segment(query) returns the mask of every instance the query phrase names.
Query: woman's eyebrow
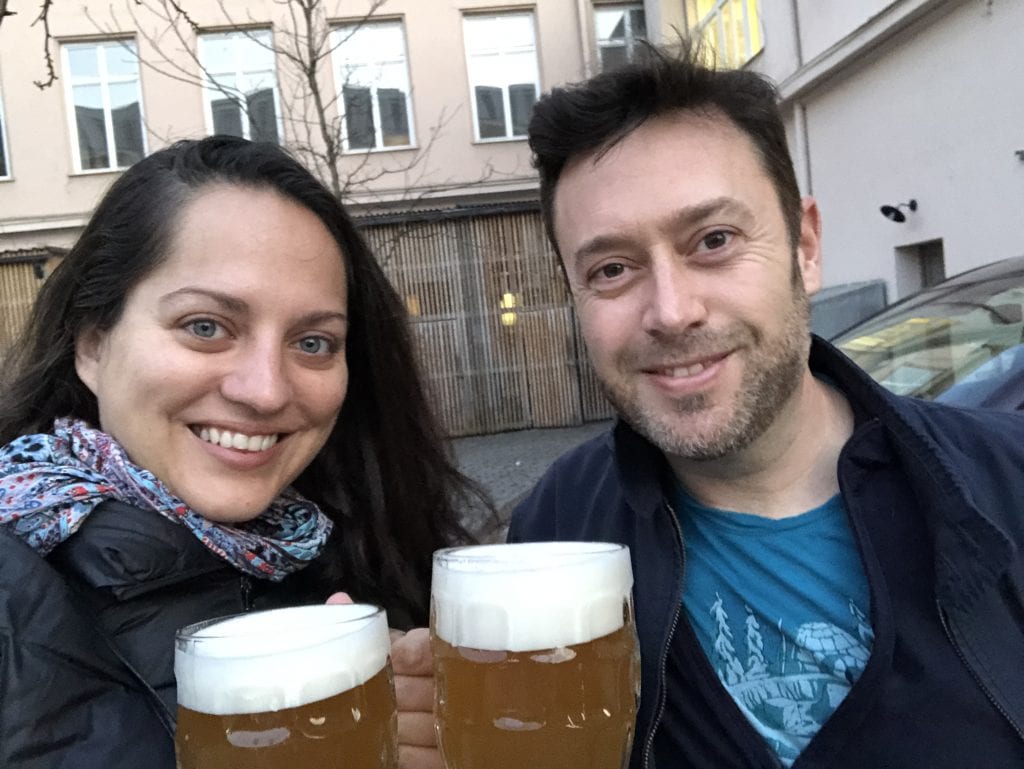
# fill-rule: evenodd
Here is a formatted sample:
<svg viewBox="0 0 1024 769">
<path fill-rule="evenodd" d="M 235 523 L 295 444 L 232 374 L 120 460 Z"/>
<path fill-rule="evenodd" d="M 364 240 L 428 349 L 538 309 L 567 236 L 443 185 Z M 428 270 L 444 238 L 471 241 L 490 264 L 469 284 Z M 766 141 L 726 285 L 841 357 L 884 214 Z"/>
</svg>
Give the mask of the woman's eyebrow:
<svg viewBox="0 0 1024 769">
<path fill-rule="evenodd" d="M 166 304 L 183 297 L 194 296 L 201 296 L 212 300 L 230 312 L 241 314 L 248 312 L 250 306 L 245 301 L 225 293 L 194 286 L 186 286 L 167 293 L 159 299 L 161 304 Z"/>
</svg>

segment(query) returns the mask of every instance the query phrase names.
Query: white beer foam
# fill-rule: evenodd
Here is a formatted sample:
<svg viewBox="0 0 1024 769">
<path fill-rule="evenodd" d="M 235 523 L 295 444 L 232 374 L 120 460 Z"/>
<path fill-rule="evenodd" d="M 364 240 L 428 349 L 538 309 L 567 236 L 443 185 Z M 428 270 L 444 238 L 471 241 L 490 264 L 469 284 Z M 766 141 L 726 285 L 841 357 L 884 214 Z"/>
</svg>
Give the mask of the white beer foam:
<svg viewBox="0 0 1024 769">
<path fill-rule="evenodd" d="M 386 666 L 390 643 L 386 614 L 377 607 L 363 604 L 306 606 L 251 613 L 216 621 L 190 634 L 203 640 L 195 645 L 177 637 L 175 657 L 178 703 L 192 710 L 215 715 L 248 714 L 297 707 L 345 692 L 366 682 Z"/>
<path fill-rule="evenodd" d="M 447 551 L 447 566 L 443 568 L 435 557 L 432 581 L 432 610 L 435 635 L 452 645 L 484 650 L 537 651 L 587 642 L 619 630 L 624 622 L 624 602 L 630 597 L 633 581 L 628 548 L 603 543 L 545 542 L 457 548 Z"/>
</svg>

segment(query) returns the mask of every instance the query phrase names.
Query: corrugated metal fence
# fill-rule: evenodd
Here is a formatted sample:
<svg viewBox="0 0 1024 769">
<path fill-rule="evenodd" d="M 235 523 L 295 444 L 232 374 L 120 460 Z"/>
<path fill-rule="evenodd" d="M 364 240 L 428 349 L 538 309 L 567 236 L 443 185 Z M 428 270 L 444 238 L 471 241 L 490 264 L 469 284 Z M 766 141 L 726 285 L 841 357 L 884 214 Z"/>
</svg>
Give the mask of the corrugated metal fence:
<svg viewBox="0 0 1024 769">
<path fill-rule="evenodd" d="M 0 260 L 0 357 L 6 352 L 28 317 L 31 307 L 42 281 L 42 263 L 35 259 L 15 258 Z"/>
<path fill-rule="evenodd" d="M 364 220 L 362 229 L 408 309 L 423 368 L 438 411 L 450 435 L 466 435 L 532 427 L 566 426 L 608 417 L 611 413 L 588 363 L 558 261 L 545 238 L 540 212 L 533 204 L 479 209 L 432 212 L 417 218 Z"/>
</svg>

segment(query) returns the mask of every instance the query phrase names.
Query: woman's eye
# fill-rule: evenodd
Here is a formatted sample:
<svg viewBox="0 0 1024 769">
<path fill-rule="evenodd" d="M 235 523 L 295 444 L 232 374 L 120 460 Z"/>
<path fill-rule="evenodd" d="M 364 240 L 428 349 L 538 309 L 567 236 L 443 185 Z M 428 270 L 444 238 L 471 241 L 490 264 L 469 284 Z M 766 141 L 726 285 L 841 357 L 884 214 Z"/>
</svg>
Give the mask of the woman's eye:
<svg viewBox="0 0 1024 769">
<path fill-rule="evenodd" d="M 299 349 L 304 353 L 316 355 L 323 355 L 332 352 L 333 346 L 329 340 L 320 336 L 309 336 L 301 339 L 298 344 Z"/>
<path fill-rule="evenodd" d="M 709 233 L 701 238 L 700 244 L 704 250 L 715 250 L 723 247 L 727 245 L 732 237 L 732 233 L 722 230 Z"/>
<path fill-rule="evenodd" d="M 200 320 L 191 321 L 187 326 L 191 333 L 200 338 L 209 339 L 216 337 L 219 330 L 219 324 L 212 320 L 206 319 L 198 319 Z"/>
</svg>

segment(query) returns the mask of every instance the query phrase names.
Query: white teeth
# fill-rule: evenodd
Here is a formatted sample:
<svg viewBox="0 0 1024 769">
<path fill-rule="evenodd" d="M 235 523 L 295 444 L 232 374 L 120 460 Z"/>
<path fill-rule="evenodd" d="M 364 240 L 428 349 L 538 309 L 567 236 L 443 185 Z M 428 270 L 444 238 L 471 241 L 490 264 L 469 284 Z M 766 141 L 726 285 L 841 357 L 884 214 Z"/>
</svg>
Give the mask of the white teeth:
<svg viewBox="0 0 1024 769">
<path fill-rule="evenodd" d="M 253 452 L 264 451 L 275 445 L 278 439 L 278 434 L 249 436 L 245 434 L 232 432 L 211 427 L 203 427 L 198 430 L 198 435 L 202 440 L 228 448 Z"/>
<path fill-rule="evenodd" d="M 666 373 L 670 376 L 674 378 L 690 377 L 700 373 L 706 368 L 704 364 L 700 363 L 697 363 L 690 366 L 672 368 L 667 370 Z"/>
</svg>

